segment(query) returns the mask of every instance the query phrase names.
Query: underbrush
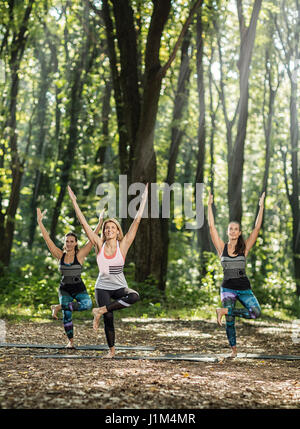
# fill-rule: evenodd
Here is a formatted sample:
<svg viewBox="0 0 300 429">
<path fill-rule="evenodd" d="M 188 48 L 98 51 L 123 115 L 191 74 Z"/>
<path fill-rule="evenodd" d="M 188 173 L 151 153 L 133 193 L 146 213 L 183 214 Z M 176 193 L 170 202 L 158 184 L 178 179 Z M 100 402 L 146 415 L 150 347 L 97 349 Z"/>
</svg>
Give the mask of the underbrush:
<svg viewBox="0 0 300 429">
<path fill-rule="evenodd" d="M 200 270 L 197 255 L 187 253 L 184 257 L 175 259 L 174 254 L 168 267 L 168 276 L 165 291 L 159 290 L 155 279 L 150 277 L 142 283 L 137 283 L 134 279 L 134 264 L 130 263 L 125 268 L 125 274 L 129 287 L 139 292 L 141 300 L 131 307 L 115 312 L 115 318 L 134 317 L 148 318 L 156 317 L 190 319 L 200 318 L 207 319 L 215 318 L 215 308 L 221 305 L 219 294 L 219 288 L 222 281 L 222 272 L 217 256 L 211 253 L 205 254 L 205 267 Z M 50 305 L 58 303 L 58 287 L 60 279 L 57 263 L 53 258 L 39 254 L 34 254 L 23 252 L 22 262 L 15 260 L 15 265 L 5 272 L 0 281 L 0 317 L 12 320 L 51 320 Z M 272 272 L 264 278 L 264 282 L 257 274 L 256 278 L 249 276 L 254 292 L 258 299 L 262 308 L 262 318 L 281 318 L 285 320 L 300 319 L 300 302 L 295 292 L 295 285 L 292 278 L 287 277 L 282 278 L 279 273 Z M 82 277 L 93 302 L 96 307 L 94 296 L 94 286 L 98 273 L 93 255 L 86 260 Z M 74 312 L 74 319 L 85 320 L 92 317 L 90 312 Z"/>
</svg>

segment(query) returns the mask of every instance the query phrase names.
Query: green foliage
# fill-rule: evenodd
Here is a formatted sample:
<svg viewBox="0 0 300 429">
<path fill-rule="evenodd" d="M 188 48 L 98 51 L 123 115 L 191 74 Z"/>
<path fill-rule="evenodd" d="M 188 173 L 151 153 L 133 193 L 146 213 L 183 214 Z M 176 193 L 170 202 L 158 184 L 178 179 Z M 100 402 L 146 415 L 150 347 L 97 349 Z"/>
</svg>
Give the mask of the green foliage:
<svg viewBox="0 0 300 429">
<path fill-rule="evenodd" d="M 46 307 L 53 303 L 57 302 L 57 287 L 59 276 L 58 272 L 56 273 L 50 265 L 46 268 L 43 264 L 44 260 L 41 256 L 23 251 L 22 265 L 11 267 L 9 271 L 5 272 L 0 281 L 1 301 L 2 305 L 9 306 L 14 305 L 22 307 L 31 306 L 36 309 Z"/>
<path fill-rule="evenodd" d="M 135 266 L 132 262 L 125 267 L 125 273 L 129 287 L 138 291 L 141 298 L 139 302 L 130 308 L 117 312 L 116 317 L 166 317 L 209 318 L 214 317 L 214 308 L 220 305 L 219 288 L 222 281 L 222 271 L 218 257 L 213 253 L 206 252 L 201 265 L 198 251 L 190 247 L 189 238 L 185 237 L 182 244 L 174 237 L 174 242 L 170 247 L 170 261 L 168 271 L 167 286 L 165 292 L 158 289 L 155 279 L 151 276 L 144 283 L 137 283 L 134 279 Z M 58 289 L 60 278 L 57 261 L 52 258 L 47 251 L 39 252 L 37 248 L 32 251 L 23 248 L 22 255 L 18 252 L 14 259 L 14 265 L 4 273 L 0 280 L 1 317 L 27 317 L 31 315 L 50 318 L 50 305 L 58 302 Z M 291 275 L 283 277 L 273 269 L 272 265 L 267 266 L 266 274 L 262 274 L 259 267 L 253 276 L 249 262 L 248 273 L 255 293 L 266 315 L 280 311 L 291 317 L 300 315 L 299 301 L 295 295 L 295 284 Z M 85 262 L 82 277 L 95 307 L 94 287 L 98 272 L 95 258 L 92 252 Z M 79 318 L 86 318 L 84 314 L 76 315 Z"/>
<path fill-rule="evenodd" d="M 93 63 L 84 78 L 78 115 L 76 151 L 70 173 L 69 180 L 91 225 L 96 223 L 96 188 L 100 181 L 118 183 L 119 165 L 118 107 L 112 95 L 106 107 L 104 94 L 111 80 L 104 25 L 100 18 L 82 1 L 63 2 L 52 0 L 46 2 L 36 0 L 34 4 L 24 55 L 20 65 L 16 131 L 18 151 L 24 166 L 18 211 L 15 217 L 15 230 L 11 263 L 0 279 L 0 294 L 2 306 L 24 309 L 30 307 L 39 312 L 56 302 L 59 279 L 57 264 L 49 255 L 39 233 L 35 233 L 32 248 L 28 248 L 29 234 L 35 221 L 35 205 L 49 211 L 44 223 L 49 231 L 53 211 L 61 188 L 62 171 L 69 160 L 68 145 L 72 113 L 70 107 L 74 77 L 86 46 L 84 40 L 95 55 Z M 281 148 L 287 157 L 287 187 L 291 193 L 291 156 L 288 146 L 290 135 L 290 83 L 285 72 L 284 52 L 275 29 L 275 18 L 285 26 L 296 17 L 293 2 L 287 1 L 287 19 L 282 19 L 279 1 L 263 2 L 258 24 L 249 84 L 249 109 L 243 178 L 243 234 L 247 237 L 252 230 L 265 167 L 265 127 L 270 83 L 273 90 L 279 85 L 276 97 L 272 134 L 272 151 L 263 231 L 248 258 L 248 274 L 257 297 L 266 310 L 285 310 L 299 317 L 299 301 L 296 297 L 292 253 L 293 218 L 286 193 Z M 208 1 L 203 5 L 204 43 L 204 78 L 206 109 L 206 147 L 204 171 L 205 200 L 209 183 L 214 174 L 214 199 L 217 211 L 215 220 L 221 237 L 225 239 L 224 233 L 228 219 L 226 126 L 221 107 L 216 110 L 215 126 L 211 121 L 211 109 L 220 106 L 220 62 L 218 42 L 222 53 L 226 104 L 230 121 L 234 116 L 240 89 L 238 85 L 239 24 L 234 2 Z M 131 288 L 139 290 L 141 301 L 123 313 L 156 316 L 180 310 L 187 315 L 219 304 L 219 289 L 222 279 L 221 263 L 214 253 L 199 255 L 197 235 L 184 229 L 182 220 L 171 223 L 167 285 L 164 294 L 151 277 L 141 284 L 134 282 L 134 264 L 126 266 L 126 277 Z M 28 1 L 9 2 L 5 0 L 0 3 L 1 26 L 0 89 L 0 190 L 1 213 L 5 215 L 10 199 L 12 180 L 12 154 L 8 144 L 8 131 L 11 77 L 9 60 L 13 47 L 13 32 L 19 30 Z M 181 184 L 195 181 L 198 158 L 199 95 L 197 85 L 197 48 L 195 19 L 191 26 L 193 37 L 191 45 L 191 76 L 189 84 L 189 104 L 178 126 L 185 133 L 176 162 L 176 181 Z M 163 82 L 155 131 L 155 146 L 157 161 L 157 182 L 165 182 L 170 152 L 172 117 L 181 56 L 177 55 Z M 160 52 L 161 64 L 165 63 L 170 55 L 193 1 L 176 1 L 164 30 Z M 141 82 L 144 72 L 142 68 L 153 3 L 133 0 L 132 5 L 137 35 Z M 69 200 L 65 195 L 58 218 L 58 224 L 55 236 L 58 244 L 67 230 L 81 231 Z M 94 255 L 90 254 L 85 263 L 83 279 L 94 301 L 94 284 L 98 273 Z M 267 48 L 272 77 L 269 83 L 265 72 Z M 247 26 L 249 22 L 252 3 L 243 4 Z M 104 161 L 99 162 L 99 153 L 105 147 Z M 284 38 L 293 36 L 294 32 L 284 31 Z M 209 140 L 213 138 L 213 154 L 209 150 Z M 9 5 L 13 7 L 12 20 L 9 14 Z"/>
</svg>

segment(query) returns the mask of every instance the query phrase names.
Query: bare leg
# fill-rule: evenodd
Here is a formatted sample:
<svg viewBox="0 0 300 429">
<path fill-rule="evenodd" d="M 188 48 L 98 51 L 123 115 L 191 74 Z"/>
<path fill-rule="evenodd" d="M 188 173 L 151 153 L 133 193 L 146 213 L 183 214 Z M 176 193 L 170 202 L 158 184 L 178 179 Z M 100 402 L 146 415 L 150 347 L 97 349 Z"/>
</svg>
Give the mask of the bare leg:
<svg viewBox="0 0 300 429">
<path fill-rule="evenodd" d="M 59 312 L 62 308 L 63 307 L 59 304 L 57 305 L 53 305 L 51 306 L 52 316 L 54 319 L 58 319 L 57 316 L 58 310 Z"/>
<path fill-rule="evenodd" d="M 221 327 L 222 325 L 222 317 L 227 314 L 228 314 L 228 308 L 217 308 L 216 311 L 217 318 L 217 322 Z"/>
<path fill-rule="evenodd" d="M 99 326 L 100 317 L 107 312 L 107 310 L 106 306 L 104 306 L 99 308 L 95 308 L 92 310 L 94 317 L 93 324 L 93 328 L 96 332 Z"/>
<path fill-rule="evenodd" d="M 232 346 L 232 352 L 230 357 L 233 358 L 237 357 L 237 347 L 236 346 Z"/>
</svg>

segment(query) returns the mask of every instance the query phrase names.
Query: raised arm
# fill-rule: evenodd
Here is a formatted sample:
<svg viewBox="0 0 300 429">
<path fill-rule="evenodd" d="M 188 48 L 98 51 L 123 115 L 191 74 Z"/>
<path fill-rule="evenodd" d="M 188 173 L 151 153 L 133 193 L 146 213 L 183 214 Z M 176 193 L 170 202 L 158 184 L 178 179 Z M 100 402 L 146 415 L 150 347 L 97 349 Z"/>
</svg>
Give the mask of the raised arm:
<svg viewBox="0 0 300 429">
<path fill-rule="evenodd" d="M 131 225 L 128 231 L 124 237 L 120 244 L 120 249 L 124 257 L 125 257 L 127 253 L 129 248 L 134 240 L 139 226 L 148 196 L 148 182 L 143 193 L 139 209 L 136 215 L 134 220 Z"/>
<path fill-rule="evenodd" d="M 92 245 L 97 247 L 98 251 L 102 248 L 103 240 L 99 237 L 97 233 L 91 229 L 86 220 L 77 203 L 75 194 L 73 192 L 70 187 L 69 185 L 68 187 L 68 191 L 74 208 L 79 221 L 80 222 Z"/>
<path fill-rule="evenodd" d="M 224 243 L 222 239 L 220 238 L 218 233 L 215 227 L 214 218 L 212 207 L 213 201 L 213 196 L 209 190 L 208 209 L 208 221 L 209 229 L 212 241 L 217 251 L 219 256 L 221 256 L 224 248 Z"/>
<path fill-rule="evenodd" d="M 37 208 L 37 221 L 44 239 L 47 245 L 49 250 L 54 258 L 60 260 L 63 254 L 63 251 L 56 246 L 50 237 L 46 229 L 43 224 L 42 219 L 46 212 L 46 209 L 42 214 L 41 209 Z"/>
<path fill-rule="evenodd" d="M 259 203 L 259 211 L 256 219 L 255 226 L 253 230 L 248 238 L 245 242 L 246 246 L 245 255 L 246 256 L 255 243 L 259 233 L 262 223 L 263 218 L 264 206 L 265 193 L 264 191 L 260 198 Z"/>
<path fill-rule="evenodd" d="M 94 245 L 90 240 L 81 248 L 80 249 L 77 254 L 78 261 L 82 264 L 85 258 L 89 253 Z M 105 209 L 100 214 L 98 223 L 96 227 L 93 232 L 98 236 L 99 233 L 101 229 L 103 222 Z"/>
</svg>

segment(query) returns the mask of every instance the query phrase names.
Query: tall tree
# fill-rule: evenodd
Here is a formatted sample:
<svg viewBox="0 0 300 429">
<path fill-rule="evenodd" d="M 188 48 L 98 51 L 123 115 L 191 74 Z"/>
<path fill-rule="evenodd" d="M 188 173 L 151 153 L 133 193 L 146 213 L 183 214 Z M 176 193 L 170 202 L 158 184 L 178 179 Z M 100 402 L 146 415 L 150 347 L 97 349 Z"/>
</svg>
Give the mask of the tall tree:
<svg viewBox="0 0 300 429">
<path fill-rule="evenodd" d="M 281 3 L 280 15 L 274 17 L 279 40 L 282 48 L 278 51 L 286 70 L 289 79 L 290 87 L 290 146 L 289 151 L 291 162 L 291 176 L 289 180 L 286 165 L 284 161 L 284 171 L 287 196 L 291 207 L 293 221 L 293 234 L 292 243 L 295 279 L 297 296 L 300 296 L 300 214 L 299 191 L 299 175 L 298 158 L 299 144 L 298 95 L 298 77 L 300 64 L 299 59 L 300 49 L 299 51 L 300 33 L 300 6 L 298 0 L 288 2 L 284 0 Z M 293 14 L 289 13 L 291 9 L 295 12 Z M 289 184 L 290 180 L 291 184 L 291 190 Z"/>
<path fill-rule="evenodd" d="M 218 43 L 220 59 L 221 77 L 220 87 L 223 110 L 226 128 L 228 169 L 228 192 L 229 214 L 230 220 L 235 220 L 241 223 L 242 213 L 242 187 L 244 160 L 244 151 L 247 128 L 248 114 L 249 90 L 249 79 L 252 56 L 255 39 L 257 23 L 259 14 L 261 8 L 262 0 L 255 0 L 252 11 L 249 25 L 247 27 L 243 9 L 243 4 L 241 0 L 236 0 L 238 14 L 240 39 L 239 56 L 237 64 L 239 75 L 239 98 L 233 118 L 229 120 L 228 110 L 226 105 L 225 84 L 223 65 L 223 59 L 220 36 L 219 36 Z M 235 139 L 233 136 L 233 126 L 237 120 L 237 126 Z M 219 34 L 218 28 L 216 27 L 217 33 Z"/>
<path fill-rule="evenodd" d="M 53 78 L 53 74 L 57 69 L 58 64 L 57 55 L 57 50 L 55 44 L 51 41 L 52 36 L 44 25 L 45 34 L 48 34 L 48 42 L 50 47 L 48 55 L 38 41 L 34 50 L 40 65 L 40 82 L 38 98 L 36 109 L 37 110 L 36 119 L 37 126 L 38 128 L 36 138 L 37 142 L 35 156 L 36 160 L 35 165 L 35 170 L 32 195 L 30 205 L 31 211 L 30 215 L 31 219 L 29 226 L 28 247 L 32 248 L 37 223 L 36 216 L 37 203 L 42 179 L 42 170 L 45 159 L 47 122 L 46 122 L 48 103 L 47 94 L 50 88 Z"/>
<path fill-rule="evenodd" d="M 210 16 L 208 16 L 209 7 L 203 20 L 203 11 L 199 10 L 197 17 L 197 85 L 198 93 L 199 111 L 198 126 L 198 151 L 197 160 L 196 183 L 204 183 L 205 172 L 206 150 L 206 106 L 204 66 L 204 42 L 210 23 Z M 204 256 L 205 252 L 213 251 L 213 247 L 211 241 L 207 219 L 205 213 L 203 225 L 197 232 L 198 244 L 200 251 L 200 268 L 201 274 L 205 274 L 205 258 Z"/>
<path fill-rule="evenodd" d="M 96 183 L 102 183 L 105 179 L 103 172 L 105 164 L 108 164 L 109 154 L 110 149 L 109 126 L 109 119 L 111 112 L 111 96 L 112 88 L 110 80 L 105 80 L 105 85 L 102 103 L 101 115 L 100 119 L 102 123 L 101 128 L 101 141 L 95 155 L 95 165 L 97 165 L 101 168 L 100 173 L 94 173 L 91 178 L 90 183 L 85 192 L 87 196 L 94 187 Z"/>
<path fill-rule="evenodd" d="M 8 2 L 8 12 L 11 19 L 7 25 L 5 39 L 2 43 L 2 49 L 7 51 L 10 75 L 10 86 L 9 93 L 6 126 L 6 135 L 8 142 L 8 150 L 5 150 L 5 146 L 3 145 L 4 152 L 2 153 L 3 161 L 5 156 L 10 160 L 11 188 L 8 205 L 6 209 L 3 206 L 3 196 L 1 192 L 0 197 L 0 265 L 9 266 L 15 226 L 15 218 L 19 202 L 22 176 L 23 176 L 25 159 L 20 156 L 18 144 L 17 123 L 16 117 L 20 78 L 20 68 L 29 35 L 29 23 L 33 8 L 34 0 L 29 0 L 24 4 L 20 2 L 17 4 L 12 0 Z"/>
<path fill-rule="evenodd" d="M 160 55 L 160 50 L 163 33 L 172 5 L 171 0 L 158 0 L 154 1 L 144 53 L 144 63 L 137 57 L 139 52 L 133 12 L 131 1 L 127 0 L 122 1 L 112 0 L 113 17 L 109 2 L 104 0 L 102 10 L 107 32 L 108 47 L 115 98 L 118 111 L 119 143 L 119 158 L 126 164 L 121 166 L 120 172 L 130 172 L 129 182 L 156 183 L 156 156 L 154 148 L 154 131 L 162 82 L 175 57 L 181 42 L 195 12 L 203 0 L 195 1 L 171 54 L 167 62 L 161 66 Z M 143 281 L 151 274 L 159 282 L 161 278 L 161 260 L 162 242 L 160 224 L 160 220 L 148 218 L 141 223 L 135 243 L 136 281 Z M 143 80 L 138 80 L 142 73 L 138 68 L 141 63 L 143 67 Z M 114 42 L 115 36 L 118 46 L 118 53 Z M 120 72 L 117 66 L 117 57 L 120 63 Z M 149 192 L 149 202 L 151 199 L 151 192 Z M 148 243 L 146 249 L 144 243 Z"/>
<path fill-rule="evenodd" d="M 92 25 L 89 20 L 89 10 L 86 4 L 82 14 L 82 21 L 81 25 L 82 35 L 81 43 L 78 47 L 78 49 L 72 62 L 72 67 L 70 71 L 70 94 L 67 107 L 67 111 L 69 126 L 67 133 L 68 137 L 66 146 L 63 152 L 61 160 L 62 164 L 60 175 L 60 188 L 52 215 L 50 234 L 51 238 L 55 239 L 57 224 L 62 204 L 66 191 L 72 168 L 79 139 L 78 134 L 78 124 L 82 107 L 82 92 L 89 72 L 98 53 L 97 47 L 93 42 L 91 35 L 93 30 Z M 68 46 L 66 50 L 68 55 Z"/>
<path fill-rule="evenodd" d="M 187 109 L 189 96 L 189 81 L 191 72 L 191 68 L 190 64 L 192 52 L 191 45 L 192 32 L 188 30 L 184 38 L 181 49 L 181 60 L 176 93 L 175 95 L 172 119 L 171 134 L 171 140 L 168 164 L 167 173 L 165 181 L 167 185 L 172 186 L 175 181 L 176 165 L 180 145 L 182 141 L 185 132 L 185 128 L 181 125 L 184 121 Z M 168 217 L 161 217 L 161 224 L 162 245 L 161 266 L 161 274 L 159 286 L 160 290 L 164 290 L 167 277 L 168 257 L 170 221 Z M 164 207 L 164 198 L 169 198 L 169 194 L 163 194 L 163 200 L 162 204 Z"/>
<path fill-rule="evenodd" d="M 269 29 L 270 38 L 265 48 L 265 71 L 263 95 L 262 115 L 265 143 L 265 148 L 263 172 L 263 177 L 260 194 L 264 192 L 267 197 L 268 192 L 268 183 L 270 175 L 270 167 L 274 149 L 273 126 L 275 111 L 275 102 L 280 83 L 280 75 L 277 64 L 274 59 L 273 32 Z M 256 271 L 256 266 L 257 256 L 255 252 L 251 252 L 250 256 L 252 271 L 255 277 Z M 261 264 L 260 273 L 267 277 L 266 264 L 266 260 L 264 259 Z M 263 241 L 265 236 L 265 216 L 264 217 L 261 230 Z M 259 209 L 259 205 L 256 210 L 256 214 L 253 220 L 253 228 L 254 228 Z"/>
</svg>

